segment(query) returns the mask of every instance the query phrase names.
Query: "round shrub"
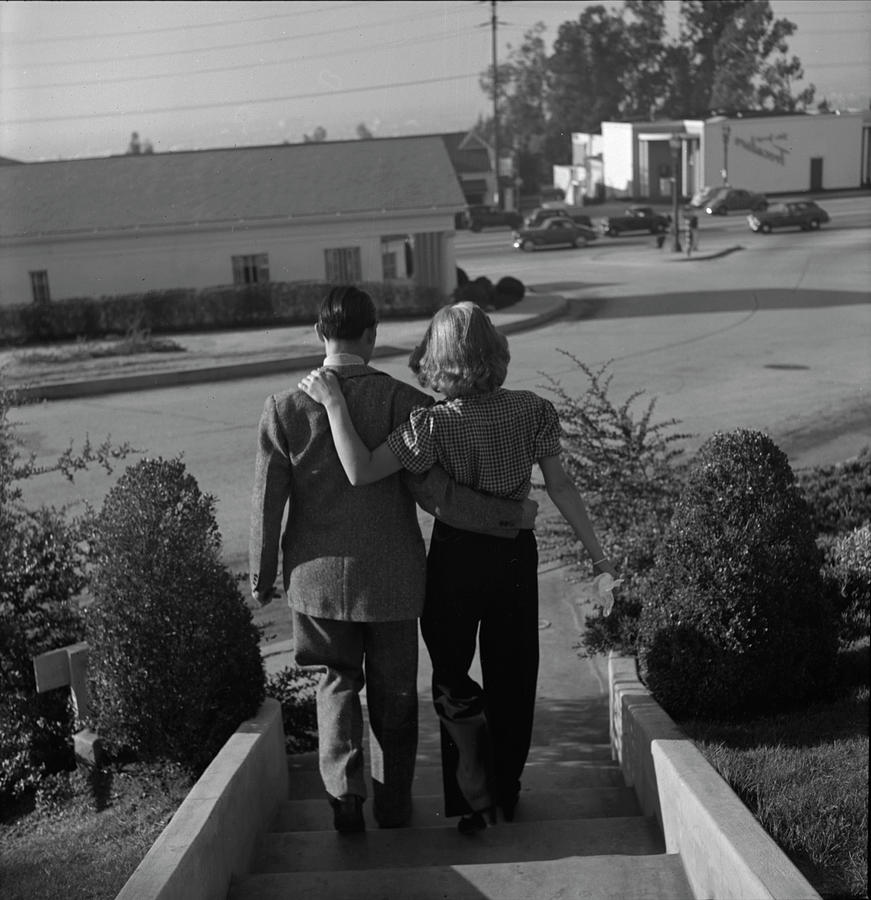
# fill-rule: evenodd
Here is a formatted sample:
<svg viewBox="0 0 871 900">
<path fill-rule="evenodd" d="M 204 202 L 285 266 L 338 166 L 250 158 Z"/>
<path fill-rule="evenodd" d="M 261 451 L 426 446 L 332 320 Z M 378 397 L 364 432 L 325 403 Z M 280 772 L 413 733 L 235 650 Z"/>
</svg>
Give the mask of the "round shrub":
<svg viewBox="0 0 871 900">
<path fill-rule="evenodd" d="M 454 302 L 471 302 L 476 304 L 485 309 L 491 306 L 493 302 L 492 291 L 492 286 L 486 278 L 482 279 L 478 278 L 456 288 L 453 294 L 453 298 Z"/>
<path fill-rule="evenodd" d="M 140 758 L 173 760 L 198 771 L 204 768 L 240 723 L 255 714 L 264 696 L 265 677 L 259 646 L 259 635 L 235 577 L 220 561 L 221 544 L 211 495 L 203 494 L 180 460 L 146 459 L 127 469 L 106 498 L 98 518 L 95 542 L 96 561 L 91 586 L 93 601 L 87 616 L 94 729 L 103 737 L 110 752 L 134 751 Z"/>
<path fill-rule="evenodd" d="M 807 506 L 798 491 L 787 458 L 768 437 L 754 430 L 715 434 L 697 453 L 650 578 L 650 591 L 643 604 L 639 626 L 639 660 L 642 676 L 658 701 L 675 717 L 696 716 L 731 718 L 783 708 L 821 696 L 831 686 L 836 652 L 835 623 L 820 576 L 821 559 Z"/>
<path fill-rule="evenodd" d="M 831 594 L 838 621 L 838 636 L 841 646 L 846 647 L 868 636 L 871 625 L 871 523 L 850 532 L 837 540 L 827 553 L 827 561 L 824 567 L 824 578 L 831 588 Z"/>
<path fill-rule="evenodd" d="M 505 308 L 521 301 L 525 295 L 525 286 L 519 279 L 509 276 L 500 279 L 495 286 L 494 291 L 494 304 L 497 309 Z"/>
</svg>

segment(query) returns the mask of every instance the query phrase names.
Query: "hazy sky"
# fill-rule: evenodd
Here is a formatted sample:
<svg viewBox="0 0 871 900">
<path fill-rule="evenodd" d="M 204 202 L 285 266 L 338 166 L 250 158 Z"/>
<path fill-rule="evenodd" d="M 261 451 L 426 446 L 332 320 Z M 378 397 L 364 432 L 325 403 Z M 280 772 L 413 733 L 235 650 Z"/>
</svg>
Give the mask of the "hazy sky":
<svg viewBox="0 0 871 900">
<path fill-rule="evenodd" d="M 354 138 L 361 122 L 377 137 L 467 129 L 493 107 L 478 85 L 479 74 L 492 62 L 490 3 L 473 0 L 406 0 L 402 2 L 159 2 L 96 2 L 0 0 L 0 155 L 27 161 L 124 153 L 133 130 L 160 151 L 300 141 L 321 125 L 330 139 Z M 791 19 L 799 28 L 789 47 L 804 62 L 805 82 L 817 85 L 817 100 L 826 97 L 838 107 L 868 108 L 871 91 L 871 0 L 771 0 L 775 16 Z M 498 51 L 500 60 L 538 20 L 546 24 L 545 40 L 550 51 L 560 23 L 577 19 L 588 2 L 503 2 L 499 3 Z M 677 22 L 677 0 L 668 0 L 670 24 Z M 619 8 L 623 3 L 599 0 L 606 8 Z"/>
</svg>

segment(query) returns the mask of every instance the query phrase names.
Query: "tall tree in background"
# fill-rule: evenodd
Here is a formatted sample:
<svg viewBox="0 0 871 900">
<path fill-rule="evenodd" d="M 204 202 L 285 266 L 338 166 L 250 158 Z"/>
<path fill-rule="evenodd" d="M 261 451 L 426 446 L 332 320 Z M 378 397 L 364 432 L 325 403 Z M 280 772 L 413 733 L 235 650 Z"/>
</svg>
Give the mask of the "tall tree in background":
<svg viewBox="0 0 871 900">
<path fill-rule="evenodd" d="M 788 57 L 788 39 L 797 29 L 788 19 L 775 19 L 769 0 L 680 0 L 680 38 L 670 41 L 666 37 L 664 0 L 625 0 L 618 11 L 598 5 L 585 9 L 578 19 L 560 25 L 550 56 L 546 50 L 541 22 L 525 34 L 520 48 L 509 48 L 508 60 L 498 66 L 500 130 L 517 152 L 522 171 L 547 175 L 551 165 L 571 162 L 571 132 L 599 133 L 603 121 L 699 118 L 736 110 L 802 111 L 812 106 L 815 90 L 813 85 L 794 95 L 793 84 L 804 76 L 798 57 Z M 479 120 L 475 130 L 487 139 L 492 140 L 492 120 Z M 492 98 L 493 67 L 481 77 L 481 88 Z M 541 147 L 541 158 L 533 158 Z"/>
<path fill-rule="evenodd" d="M 768 0 L 681 0 L 680 46 L 683 50 L 684 77 L 673 80 L 667 106 L 673 116 L 676 109 L 685 117 L 703 117 L 717 111 L 764 109 L 780 112 L 803 110 L 812 104 L 815 90 L 812 84 L 795 97 L 792 92 L 792 82 L 801 78 L 803 73 L 798 57 L 787 58 L 787 40 L 796 30 L 795 24 L 786 19 L 775 19 Z"/>
<path fill-rule="evenodd" d="M 546 108 L 548 63 L 543 34 L 546 25 L 540 22 L 525 32 L 520 47 L 508 46 L 508 60 L 498 65 L 497 91 L 500 114 L 500 135 L 503 146 L 512 148 L 517 162 L 518 174 L 524 185 L 537 183 L 541 176 L 541 154 L 548 113 Z M 493 118 L 479 119 L 475 129 L 483 139 L 493 142 Z M 480 78 L 481 89 L 491 98 L 493 93 L 493 70 L 492 66 Z"/>
<path fill-rule="evenodd" d="M 577 21 L 564 22 L 560 27 L 549 62 L 551 95 L 548 100 L 551 113 L 548 131 L 548 138 L 569 138 L 557 162 L 566 163 L 570 152 L 570 133 L 575 132 L 597 132 L 602 121 L 618 118 L 624 94 L 622 74 L 633 64 L 625 24 L 621 15 L 598 5 L 585 9 Z"/>
<path fill-rule="evenodd" d="M 623 92 L 619 110 L 621 118 L 651 120 L 661 111 L 668 88 L 668 82 L 666 62 L 667 44 L 664 0 L 627 0 L 624 4 L 624 18 L 626 49 L 629 63 L 620 75 Z"/>
</svg>

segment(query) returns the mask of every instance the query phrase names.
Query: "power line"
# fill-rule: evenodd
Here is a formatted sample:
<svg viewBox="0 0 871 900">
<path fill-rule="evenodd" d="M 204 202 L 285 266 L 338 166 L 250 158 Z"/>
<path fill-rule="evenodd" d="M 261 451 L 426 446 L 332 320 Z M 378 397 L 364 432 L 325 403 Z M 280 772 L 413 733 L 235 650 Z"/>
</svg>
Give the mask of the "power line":
<svg viewBox="0 0 871 900">
<path fill-rule="evenodd" d="M 183 71 L 135 75 L 126 75 L 110 78 L 102 77 L 77 81 L 68 80 L 35 84 L 11 85 L 3 89 L 8 91 L 74 87 L 92 85 L 103 86 L 113 84 L 140 81 L 152 81 L 163 78 L 186 77 L 250 69 L 260 69 L 270 66 L 294 64 L 348 54 L 346 49 L 341 49 L 303 56 L 295 56 L 291 59 L 259 60 L 253 62 Z M 445 39 L 455 35 L 455 31 L 451 31 L 366 46 L 362 52 L 378 52 L 398 47 L 406 47 Z"/>
<path fill-rule="evenodd" d="M 139 29 L 132 31 L 91 33 L 82 35 L 62 35 L 46 37 L 20 38 L 4 34 L 4 40 L 11 40 L 16 45 L 30 45 L 40 43 L 50 43 L 70 41 L 127 37 L 139 37 L 143 35 L 219 27 L 230 25 L 237 25 L 277 19 L 295 18 L 301 15 L 339 11 L 358 6 L 358 3 L 351 2 L 338 6 L 321 9 L 299 10 L 292 13 L 279 13 L 262 16 L 248 17 L 240 19 L 176 26 L 168 26 L 159 28 Z"/>
<path fill-rule="evenodd" d="M 187 54 L 209 53 L 221 50 L 235 49 L 279 43 L 295 40 L 305 40 L 316 37 L 330 37 L 342 32 L 359 31 L 366 29 L 437 17 L 442 18 L 445 14 L 440 11 L 436 13 L 420 14 L 399 19 L 385 20 L 363 24 L 349 25 L 328 30 L 302 34 L 284 35 L 251 41 L 223 44 L 202 48 L 194 48 L 186 47 L 178 50 L 162 51 L 97 58 L 92 57 L 87 60 L 88 64 L 111 62 L 122 62 Z M 2 67 L 19 68 L 49 67 L 81 65 L 82 59 L 61 61 L 41 61 L 22 63 L 8 63 L 0 61 Z"/>
<path fill-rule="evenodd" d="M 33 123 L 114 118 L 120 115 L 147 115 L 163 113 L 186 112 L 207 109 L 241 106 L 251 106 L 305 99 L 310 99 L 421 85 L 478 78 L 481 73 L 467 73 L 459 75 L 350 88 L 339 91 L 324 91 L 264 98 L 260 99 L 246 99 L 171 107 L 161 107 L 103 113 L 71 114 L 67 115 L 36 117 L 24 119 L 4 119 L 3 125 L 29 125 Z"/>
</svg>

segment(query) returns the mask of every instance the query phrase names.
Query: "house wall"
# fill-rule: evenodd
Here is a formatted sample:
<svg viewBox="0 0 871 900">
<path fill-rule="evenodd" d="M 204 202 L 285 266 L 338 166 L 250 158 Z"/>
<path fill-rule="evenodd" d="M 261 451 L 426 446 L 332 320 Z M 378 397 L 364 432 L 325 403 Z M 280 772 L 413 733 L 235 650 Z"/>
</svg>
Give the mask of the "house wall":
<svg viewBox="0 0 871 900">
<path fill-rule="evenodd" d="M 634 127 L 632 123 L 603 122 L 601 126 L 602 132 L 603 176 L 606 197 L 630 197 L 634 194 L 635 168 Z"/>
<path fill-rule="evenodd" d="M 280 226 L 238 226 L 228 229 L 201 228 L 151 234 L 138 233 L 122 236 L 92 235 L 87 237 L 44 239 L 27 242 L 9 242 L 0 248 L 0 304 L 9 305 L 32 302 L 29 271 L 46 270 L 52 300 L 129 293 L 172 288 L 199 288 L 233 283 L 232 256 L 268 253 L 271 281 L 321 280 L 325 278 L 325 248 L 360 247 L 362 281 L 383 281 L 382 256 L 382 235 L 434 233 L 446 235 L 436 243 L 440 251 L 436 268 L 446 295 L 455 287 L 455 261 L 452 215 L 373 216 L 366 219 L 320 220 Z M 404 275 L 404 259 L 400 260 L 398 276 Z"/>
<path fill-rule="evenodd" d="M 861 156 L 863 118 L 861 114 L 837 115 L 785 116 L 766 118 L 731 119 L 726 122 L 710 122 L 705 125 L 704 160 L 705 183 L 711 185 L 722 184 L 721 171 L 724 167 L 723 126 L 729 126 L 727 167 L 729 183 L 736 187 L 768 193 L 804 192 L 811 190 L 811 158 L 822 159 L 821 189 L 826 190 L 860 187 L 862 174 Z"/>
</svg>

